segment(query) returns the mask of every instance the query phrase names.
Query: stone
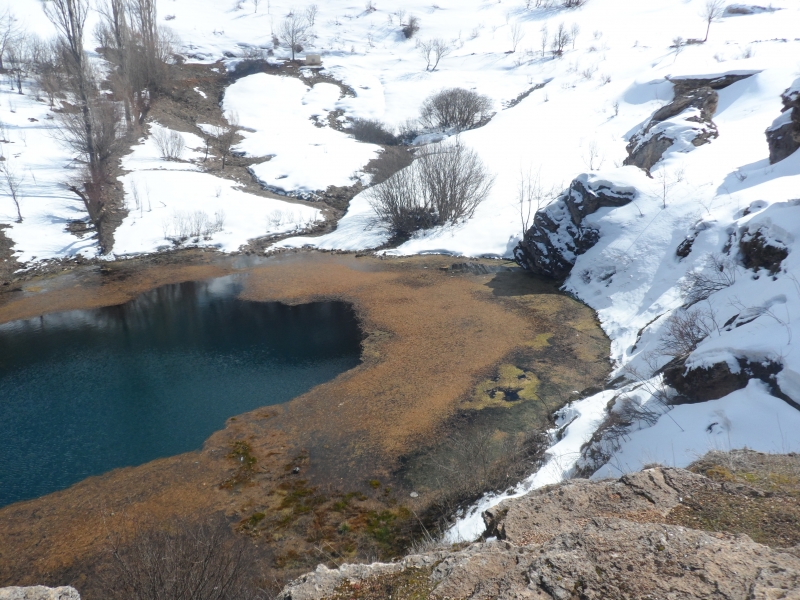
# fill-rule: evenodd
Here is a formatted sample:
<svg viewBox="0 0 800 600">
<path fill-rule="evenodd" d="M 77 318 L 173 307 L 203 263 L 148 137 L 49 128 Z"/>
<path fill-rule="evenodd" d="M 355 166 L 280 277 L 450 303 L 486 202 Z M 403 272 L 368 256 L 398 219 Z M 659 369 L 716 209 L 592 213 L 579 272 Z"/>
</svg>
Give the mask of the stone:
<svg viewBox="0 0 800 600">
<path fill-rule="evenodd" d="M 703 145 L 718 137 L 718 130 L 712 119 L 717 109 L 719 98 L 717 91 L 748 77 L 753 74 L 731 74 L 712 78 L 673 78 L 668 80 L 673 84 L 674 98 L 670 103 L 657 110 L 643 127 L 630 138 L 627 149 L 629 155 L 622 164 L 637 166 L 648 173 L 670 147 L 680 142 L 685 150 Z"/>
<path fill-rule="evenodd" d="M 635 196 L 635 189 L 626 187 L 616 186 L 607 181 L 585 174 L 577 177 L 555 202 L 535 214 L 533 224 L 513 251 L 515 261 L 525 269 L 537 274 L 562 280 L 569 274 L 577 257 L 596 244 L 599 238 L 599 231 L 584 224 L 584 218 L 602 207 L 619 207 L 628 204 Z"/>
<path fill-rule="evenodd" d="M 712 534 L 663 523 L 669 511 L 700 491 L 750 496 L 764 494 L 745 485 L 717 482 L 685 470 L 658 467 L 627 475 L 616 481 L 593 482 L 577 480 L 536 490 L 523 497 L 507 500 L 484 514 L 487 527 L 484 537 L 497 536 L 456 550 L 441 550 L 407 557 L 393 564 L 345 565 L 338 569 L 321 568 L 289 584 L 278 597 L 282 600 L 319 600 L 343 597 L 336 588 L 347 582 L 354 583 L 375 577 L 395 576 L 412 569 L 427 569 L 430 598 L 483 600 L 540 599 L 555 600 L 621 598 L 727 599 L 734 600 L 781 598 L 800 599 L 800 560 L 795 549 L 777 550 L 756 543 L 744 535 Z"/>
<path fill-rule="evenodd" d="M 771 164 L 777 163 L 792 154 L 800 148 L 800 77 L 781 95 L 783 104 L 782 113 L 765 132 L 767 139 L 770 153 L 769 158 Z"/>
<path fill-rule="evenodd" d="M 76 589 L 69 587 L 61 587 L 53 588 L 42 586 L 32 586 L 30 587 L 12 587 L 0 588 L 0 600 L 80 600 L 80 596 Z"/>
</svg>

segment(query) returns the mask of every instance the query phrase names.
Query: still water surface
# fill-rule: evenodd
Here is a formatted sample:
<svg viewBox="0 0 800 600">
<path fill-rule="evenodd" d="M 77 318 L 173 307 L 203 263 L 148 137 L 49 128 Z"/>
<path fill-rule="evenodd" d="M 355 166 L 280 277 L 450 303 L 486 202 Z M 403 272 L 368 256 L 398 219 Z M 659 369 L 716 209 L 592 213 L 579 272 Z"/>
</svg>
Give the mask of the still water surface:
<svg viewBox="0 0 800 600">
<path fill-rule="evenodd" d="M 60 313 L 0 325 L 0 506 L 59 490 L 92 475 L 200 448 L 205 439 L 231 416 L 263 406 L 285 402 L 359 364 L 361 335 L 353 309 L 343 302 L 320 302 L 296 306 L 238 300 L 241 285 L 238 279 L 229 277 L 203 282 L 192 282 L 161 287 L 120 306 Z"/>
</svg>

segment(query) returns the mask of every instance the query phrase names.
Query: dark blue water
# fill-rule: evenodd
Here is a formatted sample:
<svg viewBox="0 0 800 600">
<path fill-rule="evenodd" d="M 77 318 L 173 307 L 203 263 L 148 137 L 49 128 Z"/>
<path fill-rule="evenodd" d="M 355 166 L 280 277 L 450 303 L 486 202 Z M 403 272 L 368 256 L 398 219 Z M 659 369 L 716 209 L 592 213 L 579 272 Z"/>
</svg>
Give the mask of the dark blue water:
<svg viewBox="0 0 800 600">
<path fill-rule="evenodd" d="M 214 280 L 165 286 L 142 295 L 123 305 L 87 311 L 71 311 L 0 325 L 0 506 L 59 490 L 92 475 L 200 448 L 204 440 L 231 416 L 263 406 L 285 402 L 359 363 L 361 336 L 355 314 L 348 304 L 326 301 L 296 306 L 238 300 L 240 285 L 232 277 Z"/>
</svg>

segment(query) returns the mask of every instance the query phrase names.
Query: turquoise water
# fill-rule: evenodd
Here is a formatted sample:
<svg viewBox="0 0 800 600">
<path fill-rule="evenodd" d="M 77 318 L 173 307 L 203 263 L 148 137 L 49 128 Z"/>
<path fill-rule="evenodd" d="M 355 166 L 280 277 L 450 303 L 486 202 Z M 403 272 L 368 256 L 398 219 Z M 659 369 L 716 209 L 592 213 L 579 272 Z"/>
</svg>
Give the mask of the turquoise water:
<svg viewBox="0 0 800 600">
<path fill-rule="evenodd" d="M 168 285 L 144 294 L 123 305 L 93 310 L 63 312 L 0 325 L 0 506 L 53 492 L 93 475 L 200 448 L 211 433 L 222 428 L 227 418 L 260 407 L 285 402 L 359 364 L 361 336 L 356 317 L 350 305 L 338 302 L 320 302 L 296 306 L 238 300 L 241 286 L 234 277 L 215 280 Z"/>
</svg>

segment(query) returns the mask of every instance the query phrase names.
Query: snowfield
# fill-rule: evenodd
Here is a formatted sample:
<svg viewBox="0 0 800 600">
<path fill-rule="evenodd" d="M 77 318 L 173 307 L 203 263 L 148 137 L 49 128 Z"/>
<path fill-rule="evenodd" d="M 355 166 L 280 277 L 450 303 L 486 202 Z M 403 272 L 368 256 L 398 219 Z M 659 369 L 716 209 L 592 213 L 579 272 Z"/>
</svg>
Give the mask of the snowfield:
<svg viewBox="0 0 800 600">
<path fill-rule="evenodd" d="M 381 148 L 359 142 L 327 125 L 329 114 L 380 119 L 393 128 L 416 116 L 425 97 L 451 85 L 472 89 L 491 98 L 497 113 L 486 126 L 460 134 L 463 142 L 476 151 L 496 178 L 491 194 L 467 222 L 422 232 L 386 254 L 444 253 L 476 257 L 509 257 L 522 236 L 517 195 L 521 175 L 531 173 L 553 201 L 577 177 L 635 190 L 633 201 L 619 208 L 602 208 L 585 219 L 599 234 L 599 242 L 578 258 L 563 288 L 593 307 L 612 342 L 613 378 L 624 377 L 618 387 L 574 403 L 560 410 L 547 464 L 510 493 L 483 498 L 448 531 L 448 539 L 473 539 L 484 530 L 479 512 L 510 496 L 569 477 L 578 470 L 599 467 L 594 477 L 615 476 L 653 462 L 682 467 L 709 450 L 747 447 L 767 452 L 800 451 L 800 381 L 800 254 L 794 247 L 800 239 L 800 151 L 772 165 L 764 131 L 787 123 L 780 96 L 789 88 L 800 94 L 800 4 L 794 0 L 774 0 L 768 8 L 732 2 L 703 43 L 676 46 L 676 38 L 702 40 L 707 27 L 700 15 L 705 0 L 590 0 L 579 9 L 526 8 L 524 0 L 441 0 L 437 3 L 377 1 L 374 12 L 347 0 L 330 0 L 320 5 L 309 50 L 321 53 L 325 73 L 353 89 L 354 98 L 331 84 L 260 74 L 246 77 L 227 88 L 221 108 L 247 128 L 237 151 L 265 160 L 251 169 L 261 184 L 285 194 L 307 196 L 328 187 L 370 182 L 362 170 Z M 170 239 L 198 213 L 206 215 L 207 232 L 184 241 L 233 251 L 253 237 L 299 230 L 322 217 L 316 209 L 250 195 L 200 169 L 200 139 L 184 134 L 188 146 L 182 163 L 162 161 L 149 137 L 125 159 L 123 182 L 129 213 L 116 235 L 115 256 L 149 252 L 173 245 Z M 81 204 L 64 187 L 75 158 L 53 141 L 49 109 L 28 90 L 21 96 L 2 88 L 0 112 L 6 139 L 0 151 L 24 177 L 21 224 L 7 195 L 0 197 L 0 219 L 20 261 L 97 253 L 96 241 L 65 232 L 67 221 L 87 218 Z M 274 0 L 259 5 L 208 0 L 159 0 L 160 15 L 182 40 L 181 52 L 192 62 L 236 64 L 248 48 L 272 49 L 271 32 L 297 2 Z M 719 399 L 670 407 L 662 401 L 672 393 L 656 372 L 671 360 L 663 351 L 672 316 L 685 314 L 687 283 L 701 276 L 714 279 L 712 260 L 726 260 L 728 281 L 692 307 L 706 321 L 708 333 L 685 360 L 686 370 L 723 364 L 735 375 L 744 364 L 781 366 L 770 387 L 758 379 Z M 693 108 L 657 125 L 647 135 L 666 134 L 676 140 L 648 175 L 639 167 L 623 166 L 629 141 L 674 95 L 673 81 L 731 75 L 750 75 L 721 90 L 713 120 L 719 136 L 695 148 L 698 111 Z M 276 246 L 366 251 L 388 241 L 363 193 L 355 197 L 336 230 L 321 237 L 295 236 Z M 444 39 L 452 51 L 431 71 L 414 40 L 406 40 L 399 29 L 411 13 L 420 18 L 419 40 Z M 744 266 L 739 245 L 756 236 L 787 253 L 776 269 Z M 618 414 L 634 405 L 648 417 L 634 418 L 626 435 L 585 446 L 607 418 L 609 402 Z M 577 34 L 560 59 L 541 49 L 542 31 L 551 36 L 562 23 Z M 49 30 L 37 2 L 10 0 L 12 10 L 42 36 Z M 694 241 L 684 257 L 675 252 L 689 237 Z M 276 49 L 272 61 L 287 59 L 286 48 Z M 514 31 L 523 36 L 514 48 Z"/>
</svg>

